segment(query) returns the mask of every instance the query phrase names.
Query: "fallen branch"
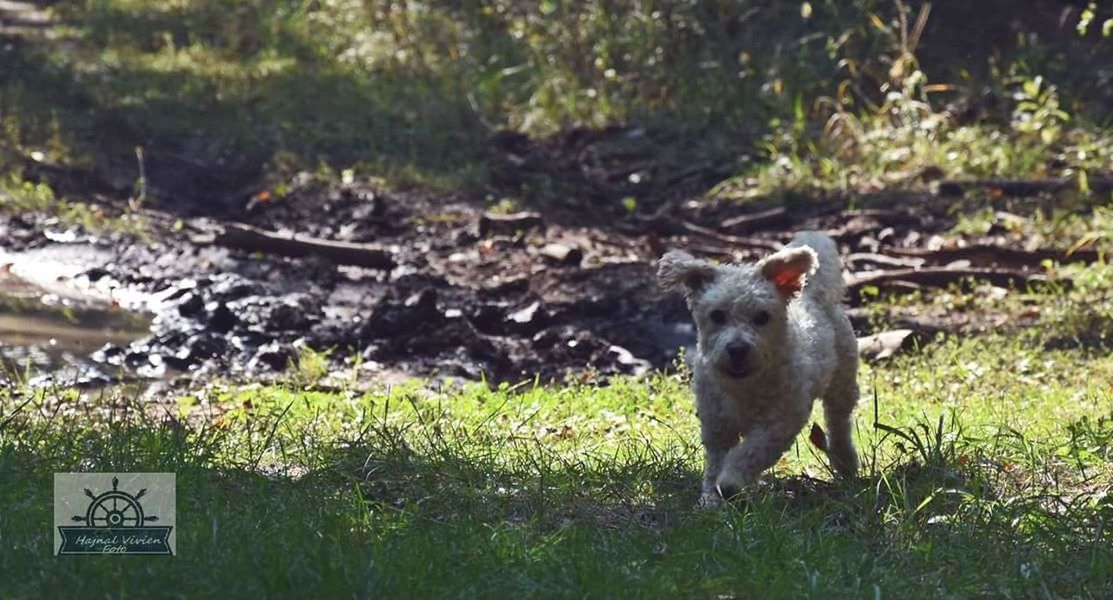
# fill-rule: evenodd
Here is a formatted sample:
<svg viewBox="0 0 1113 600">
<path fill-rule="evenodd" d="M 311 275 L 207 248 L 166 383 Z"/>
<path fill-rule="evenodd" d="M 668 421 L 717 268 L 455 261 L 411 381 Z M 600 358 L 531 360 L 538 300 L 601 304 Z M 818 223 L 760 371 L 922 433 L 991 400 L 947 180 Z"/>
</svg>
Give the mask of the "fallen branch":
<svg viewBox="0 0 1113 600">
<path fill-rule="evenodd" d="M 480 217 L 477 227 L 479 237 L 485 237 L 492 233 L 512 235 L 519 231 L 523 231 L 531 229 L 544 227 L 544 220 L 540 214 L 533 212 L 522 212 L 506 214 L 487 212 Z"/>
<path fill-rule="evenodd" d="M 923 222 L 925 215 L 916 214 L 912 212 L 899 210 L 870 208 L 865 208 L 861 209 L 849 209 L 841 211 L 841 216 L 851 219 L 858 217 L 875 219 L 886 225 L 898 225 L 919 224 Z"/>
<path fill-rule="evenodd" d="M 966 247 L 946 248 L 937 250 L 886 248 L 884 252 L 900 256 L 920 259 L 931 264 L 946 264 L 961 260 L 969 261 L 973 266 L 986 267 L 996 265 L 1014 267 L 1026 267 L 1039 268 L 1045 259 L 1060 262 L 1082 262 L 1089 263 L 1099 261 L 1099 253 L 1091 249 L 1082 249 L 1069 253 L 1065 251 L 1042 249 L 1030 251 L 991 245 L 975 245 Z"/>
<path fill-rule="evenodd" d="M 857 276 L 846 285 L 850 291 L 858 293 L 866 286 L 879 286 L 890 283 L 901 282 L 933 287 L 942 287 L 969 279 L 980 280 L 1001 287 L 1023 287 L 1032 284 L 1050 282 L 1046 276 L 1021 272 L 989 269 L 952 269 L 931 267 L 933 268 L 891 270 Z"/>
<path fill-rule="evenodd" d="M 674 216 L 676 209 L 675 203 L 666 202 L 651 214 L 640 214 L 634 215 L 634 222 L 636 225 L 631 231 L 639 231 L 642 229 L 647 229 L 655 233 L 662 235 L 673 235 L 679 233 L 678 218 Z"/>
<path fill-rule="evenodd" d="M 720 258 L 727 260 L 728 262 L 732 262 L 736 260 L 736 254 L 729 248 L 725 246 L 692 243 L 685 246 L 684 250 L 696 255 Z"/>
<path fill-rule="evenodd" d="M 666 205 L 652 215 L 640 216 L 636 217 L 638 223 L 653 232 L 663 236 L 686 235 L 695 235 L 704 237 L 726 245 L 758 250 L 773 251 L 780 249 L 782 245 L 775 242 L 747 237 L 736 236 L 722 233 L 670 215 L 672 209 L 671 205 Z"/>
<path fill-rule="evenodd" d="M 390 252 L 372 245 L 329 240 L 305 236 L 289 235 L 262 229 L 239 223 L 225 223 L 209 229 L 207 233 L 192 236 L 191 240 L 195 243 L 206 245 L 218 245 L 242 250 L 262 252 L 291 257 L 300 257 L 310 255 L 317 255 L 339 264 L 359 266 L 375 269 L 389 270 L 397 266 Z"/>
<path fill-rule="evenodd" d="M 787 220 L 787 210 L 783 207 L 778 207 L 767 210 L 738 216 L 722 221 L 719 225 L 719 229 L 733 233 L 749 232 L 764 227 L 783 225 Z"/>
<path fill-rule="evenodd" d="M 1046 192 L 1054 192 L 1078 186 L 1077 178 L 1059 178 L 1040 180 L 1019 180 L 997 179 L 975 180 L 942 180 L 937 183 L 937 194 L 943 196 L 962 196 L 967 190 L 978 189 L 990 189 L 1004 196 L 1017 197 L 1033 196 Z M 1107 177 L 1088 177 L 1087 184 L 1091 192 L 1102 192 L 1113 190 L 1113 178 Z"/>
<path fill-rule="evenodd" d="M 893 257 L 882 254 L 870 253 L 852 253 L 845 257 L 844 262 L 849 265 L 854 266 L 865 264 L 887 268 L 917 268 L 924 265 L 926 259 L 920 258 L 916 255 L 907 258 Z"/>
<path fill-rule="evenodd" d="M 905 316 L 893 316 L 887 313 L 884 320 L 895 329 L 905 329 L 910 330 L 923 339 L 927 339 L 941 333 L 952 333 L 956 330 L 945 323 L 939 324 Z M 846 308 L 845 312 L 856 331 L 868 331 L 873 327 L 870 321 L 871 311 L 861 307 L 855 308 Z"/>
<path fill-rule="evenodd" d="M 723 234 L 708 228 L 700 226 L 690 222 L 684 221 L 680 221 L 679 225 L 682 230 L 687 233 L 703 236 L 728 245 L 752 249 L 775 251 L 780 249 L 784 246 L 775 242 L 753 238 Z"/>
<path fill-rule="evenodd" d="M 675 174 L 672 174 L 665 182 L 665 187 L 670 187 L 694 175 L 698 175 L 703 177 L 709 174 L 714 175 L 725 171 L 718 169 L 711 162 L 703 162 L 691 166 Z"/>
</svg>

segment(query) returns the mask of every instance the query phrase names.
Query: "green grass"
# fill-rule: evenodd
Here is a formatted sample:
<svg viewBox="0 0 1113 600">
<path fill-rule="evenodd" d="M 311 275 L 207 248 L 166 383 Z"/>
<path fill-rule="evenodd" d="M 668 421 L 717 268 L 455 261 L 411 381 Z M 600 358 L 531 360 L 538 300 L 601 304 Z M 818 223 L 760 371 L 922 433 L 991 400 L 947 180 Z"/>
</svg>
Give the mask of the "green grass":
<svg viewBox="0 0 1113 600">
<path fill-rule="evenodd" d="M 1047 179 L 1055 176 L 1074 180 L 1076 190 L 1084 196 L 1092 194 L 1088 179 L 1094 175 L 1107 177 L 1113 158 L 1113 137 L 1107 128 L 1083 118 L 1074 118 L 1060 107 L 1058 91 L 1040 78 L 1013 78 L 1005 88 L 1017 101 L 1007 123 L 959 123 L 956 116 L 928 98 L 926 76 L 917 70 L 899 86 L 883 85 L 882 89 L 897 89 L 889 92 L 884 103 L 868 110 L 854 111 L 852 98 L 823 98 L 815 103 L 821 108 L 806 114 L 800 106 L 796 122 L 768 134 L 763 144 L 769 160 L 752 166 L 748 171 L 721 183 L 716 191 L 720 196 L 759 197 L 791 190 L 814 192 L 836 191 L 862 193 L 901 188 L 926 188 L 937 179 Z"/>
<path fill-rule="evenodd" d="M 58 225 L 79 227 L 92 234 L 123 232 L 142 237 L 149 233 L 149 225 L 132 210 L 106 212 L 104 208 L 94 203 L 68 200 L 57 196 L 49 184 L 42 182 L 35 183 L 24 180 L 14 173 L 0 179 L 0 212 L 12 214 L 37 215 L 46 215 L 57 220 Z"/>
<path fill-rule="evenodd" d="M 0 544 L 0 597 L 151 595 L 154 580 L 160 595 L 280 596 L 292 589 L 318 596 L 635 596 L 838 597 L 1101 596 L 1113 586 L 1112 391 L 1108 384 L 1113 362 L 1106 353 L 1083 350 L 1040 351 L 1019 338 L 950 339 L 861 374 L 865 396 L 856 421 L 864 468 L 859 480 L 833 483 L 804 438 L 745 500 L 718 512 L 694 509 L 701 457 L 689 393 L 681 375 L 557 389 L 468 387 L 435 393 L 415 386 L 365 394 L 310 392 L 286 387 L 216 388 L 171 407 L 172 420 L 127 415 L 119 408 L 94 417 L 49 394 L 4 396 L 0 422 Z M 174 558 L 52 558 L 51 473 L 80 470 L 172 471 L 178 473 L 178 556 Z"/>
</svg>

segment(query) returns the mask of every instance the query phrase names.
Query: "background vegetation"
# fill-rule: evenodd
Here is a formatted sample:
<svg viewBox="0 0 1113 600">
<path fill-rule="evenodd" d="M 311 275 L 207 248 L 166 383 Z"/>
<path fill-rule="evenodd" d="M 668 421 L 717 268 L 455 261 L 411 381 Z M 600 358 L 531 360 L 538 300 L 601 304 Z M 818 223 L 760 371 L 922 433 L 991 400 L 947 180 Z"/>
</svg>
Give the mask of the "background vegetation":
<svg viewBox="0 0 1113 600">
<path fill-rule="evenodd" d="M 680 155 L 690 163 L 708 163 L 715 173 L 752 175 L 763 184 L 816 185 L 858 189 L 913 182 L 930 166 L 949 175 L 1045 176 L 1108 168 L 1113 79 L 1106 58 L 1113 50 L 1108 7 L 1076 2 L 898 3 L 868 0 L 851 2 L 541 1 L 392 2 L 383 0 L 177 1 L 61 0 L 46 4 L 55 21 L 47 44 L 6 41 L 0 93 L 0 144 L 8 171 L 33 151 L 45 162 L 93 169 L 120 186 L 135 182 L 135 146 L 147 147 L 151 178 L 169 195 L 188 196 L 235 188 L 269 173 L 320 167 L 333 173 L 350 168 L 402 182 L 420 181 L 500 191 L 497 133 L 521 132 L 538 138 L 615 124 L 646 129 L 658 156 Z M 511 177 L 510 192 L 539 193 L 538 184 L 516 191 L 522 182 Z"/>
</svg>

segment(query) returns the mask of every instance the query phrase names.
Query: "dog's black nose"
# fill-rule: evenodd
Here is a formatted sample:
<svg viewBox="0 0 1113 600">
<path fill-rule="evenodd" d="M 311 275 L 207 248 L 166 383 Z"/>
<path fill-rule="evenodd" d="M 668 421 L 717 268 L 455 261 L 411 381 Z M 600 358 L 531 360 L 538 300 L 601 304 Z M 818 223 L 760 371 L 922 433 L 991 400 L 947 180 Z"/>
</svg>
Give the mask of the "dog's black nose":
<svg viewBox="0 0 1113 600">
<path fill-rule="evenodd" d="M 750 343 L 739 341 L 728 343 L 726 348 L 728 355 L 732 362 L 736 363 L 745 360 L 751 349 Z"/>
</svg>

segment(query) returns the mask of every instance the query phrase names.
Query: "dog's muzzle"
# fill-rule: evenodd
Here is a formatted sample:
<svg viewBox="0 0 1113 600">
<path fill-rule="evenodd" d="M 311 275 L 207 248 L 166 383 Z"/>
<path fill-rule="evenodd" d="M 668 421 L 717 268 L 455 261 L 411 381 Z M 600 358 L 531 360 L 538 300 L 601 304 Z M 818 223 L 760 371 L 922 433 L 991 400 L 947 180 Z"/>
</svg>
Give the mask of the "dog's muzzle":
<svg viewBox="0 0 1113 600">
<path fill-rule="evenodd" d="M 725 355 L 720 365 L 720 369 L 729 376 L 735 378 L 744 378 L 750 375 L 754 371 L 751 356 L 752 347 L 749 343 L 741 341 L 736 341 L 727 345 L 725 349 Z"/>
</svg>

